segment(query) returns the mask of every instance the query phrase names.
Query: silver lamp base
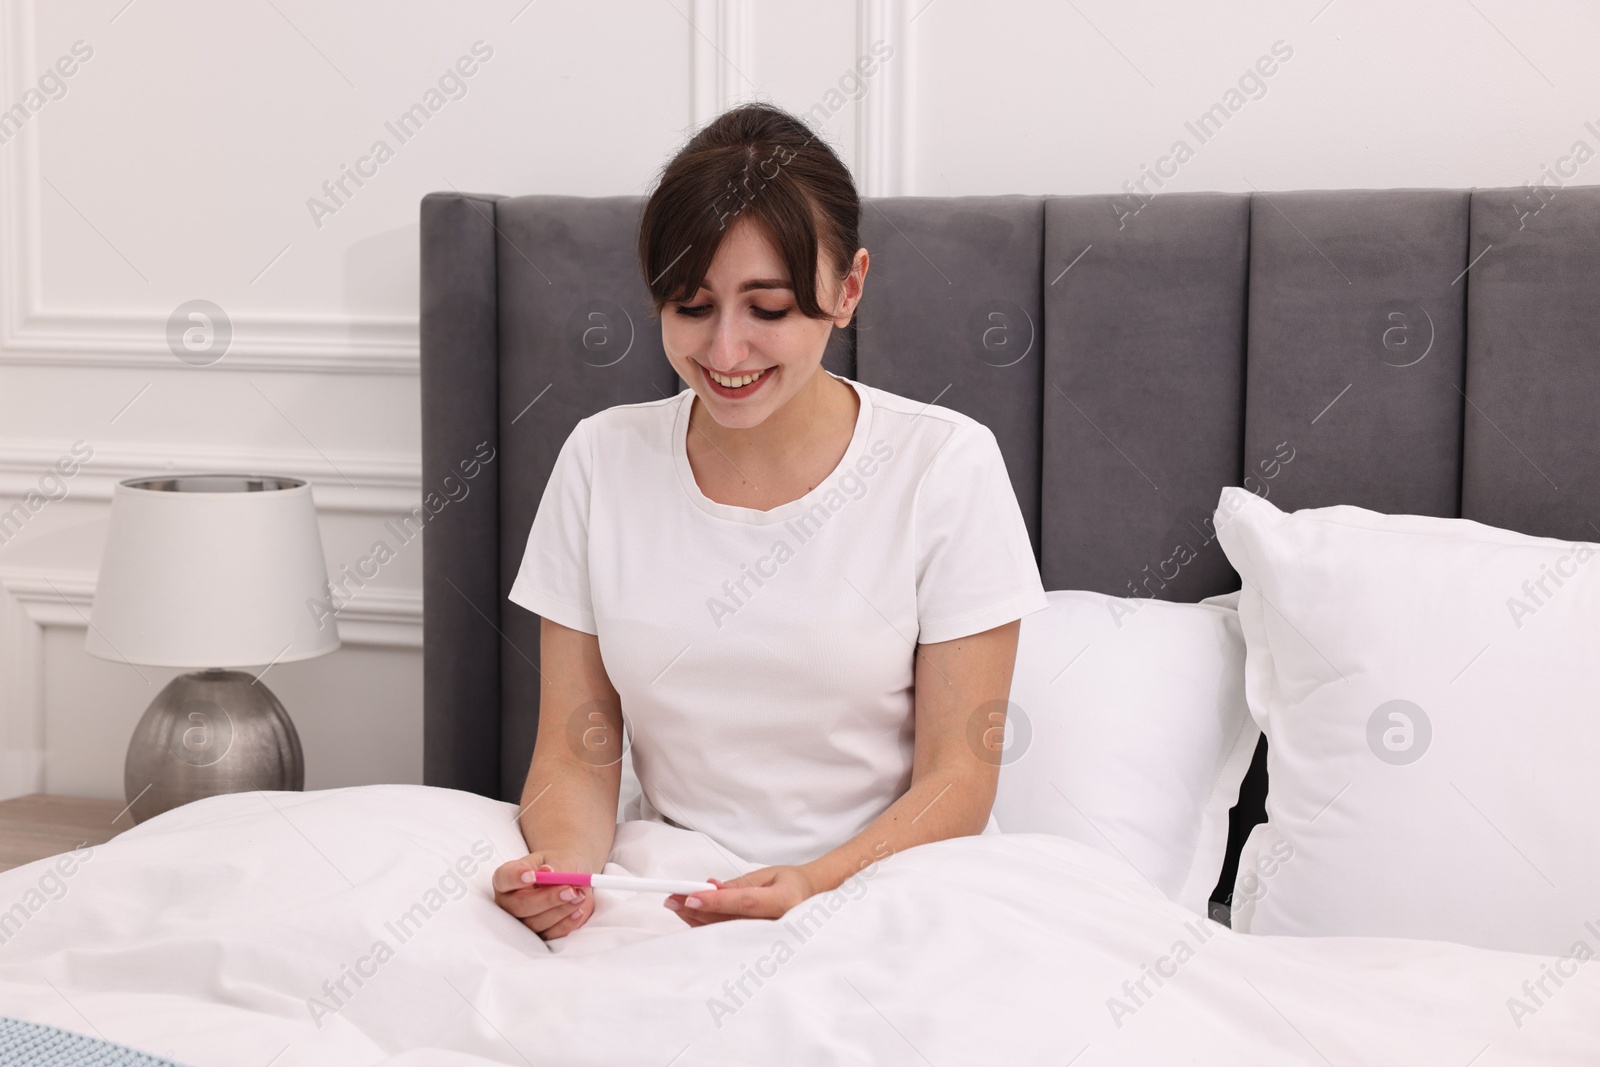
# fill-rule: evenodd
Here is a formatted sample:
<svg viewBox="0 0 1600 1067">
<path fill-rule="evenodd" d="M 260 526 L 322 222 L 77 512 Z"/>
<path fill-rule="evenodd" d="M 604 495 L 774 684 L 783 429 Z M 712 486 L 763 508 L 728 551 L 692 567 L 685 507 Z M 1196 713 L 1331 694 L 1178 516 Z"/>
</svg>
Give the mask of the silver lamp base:
<svg viewBox="0 0 1600 1067">
<path fill-rule="evenodd" d="M 281 703 L 264 685 L 245 672 L 213 669 L 180 675 L 166 685 L 148 707 L 132 735 L 125 763 L 125 795 L 136 823 L 186 803 L 212 795 L 253 790 L 302 790 L 304 786 L 303 754 L 297 731 Z"/>
</svg>

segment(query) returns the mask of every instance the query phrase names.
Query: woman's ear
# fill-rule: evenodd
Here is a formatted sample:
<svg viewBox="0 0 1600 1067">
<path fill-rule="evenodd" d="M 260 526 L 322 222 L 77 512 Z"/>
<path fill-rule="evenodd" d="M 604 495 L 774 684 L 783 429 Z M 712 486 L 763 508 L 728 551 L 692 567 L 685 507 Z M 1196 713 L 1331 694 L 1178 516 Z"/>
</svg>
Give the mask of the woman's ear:
<svg viewBox="0 0 1600 1067">
<path fill-rule="evenodd" d="M 842 280 L 840 300 L 837 311 L 834 317 L 835 325 L 841 328 L 847 327 L 862 297 L 864 281 L 869 265 L 869 254 L 865 248 L 859 248 L 853 258 L 851 269 Z"/>
</svg>

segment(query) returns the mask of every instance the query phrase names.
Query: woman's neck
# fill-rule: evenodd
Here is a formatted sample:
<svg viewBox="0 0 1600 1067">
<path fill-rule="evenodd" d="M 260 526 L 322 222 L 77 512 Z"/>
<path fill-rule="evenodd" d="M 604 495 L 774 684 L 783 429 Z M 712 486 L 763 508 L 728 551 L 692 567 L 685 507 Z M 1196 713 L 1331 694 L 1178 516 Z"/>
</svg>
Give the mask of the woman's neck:
<svg viewBox="0 0 1600 1067">
<path fill-rule="evenodd" d="M 853 428 L 860 403 L 854 389 L 829 374 L 819 364 L 808 384 L 789 401 L 756 426 L 747 428 L 723 427 L 707 414 L 698 397 L 694 398 L 690 414 L 690 438 L 698 437 L 737 466 L 764 469 L 786 466 L 805 453 L 820 429 L 832 426 L 842 413 L 848 412 L 847 424 Z"/>
</svg>

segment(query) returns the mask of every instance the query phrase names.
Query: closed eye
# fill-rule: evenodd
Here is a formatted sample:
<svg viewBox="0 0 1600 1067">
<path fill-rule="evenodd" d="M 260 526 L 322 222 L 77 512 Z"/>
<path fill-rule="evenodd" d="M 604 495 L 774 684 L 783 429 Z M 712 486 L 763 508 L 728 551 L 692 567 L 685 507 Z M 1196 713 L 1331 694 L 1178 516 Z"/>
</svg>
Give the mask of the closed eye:
<svg viewBox="0 0 1600 1067">
<path fill-rule="evenodd" d="M 790 309 L 786 308 L 771 310 L 752 306 L 751 311 L 760 319 L 767 321 L 774 321 L 784 318 Z M 710 311 L 710 305 L 695 305 L 689 306 L 679 305 L 676 310 L 677 314 L 692 318 L 701 318 Z"/>
</svg>

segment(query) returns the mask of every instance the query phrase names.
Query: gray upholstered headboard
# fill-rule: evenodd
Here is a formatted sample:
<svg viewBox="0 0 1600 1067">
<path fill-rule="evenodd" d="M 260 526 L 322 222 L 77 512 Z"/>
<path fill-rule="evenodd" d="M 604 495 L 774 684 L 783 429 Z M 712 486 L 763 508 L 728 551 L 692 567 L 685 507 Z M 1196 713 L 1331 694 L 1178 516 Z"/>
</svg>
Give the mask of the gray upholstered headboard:
<svg viewBox="0 0 1600 1067">
<path fill-rule="evenodd" d="M 854 327 L 837 332 L 824 360 L 829 369 L 890 391 L 956 408 L 991 426 L 1002 447 L 1047 586 L 1190 601 L 1238 587 L 1208 525 L 1222 485 L 1244 484 L 1286 509 L 1347 503 L 1387 512 L 1465 517 L 1538 535 L 1600 541 L 1600 188 L 1165 194 L 1142 202 L 1111 196 L 892 198 L 865 201 L 860 229 L 872 263 Z M 421 371 L 425 494 L 437 494 L 425 538 L 425 782 L 516 801 L 532 752 L 538 701 L 538 619 L 505 600 L 556 451 L 579 418 L 615 404 L 657 399 L 683 387 L 665 357 L 634 256 L 641 197 L 485 196 L 430 194 L 421 209 Z M 1241 799 L 1229 857 L 1258 813 L 1264 781 L 1259 759 Z"/>
</svg>

